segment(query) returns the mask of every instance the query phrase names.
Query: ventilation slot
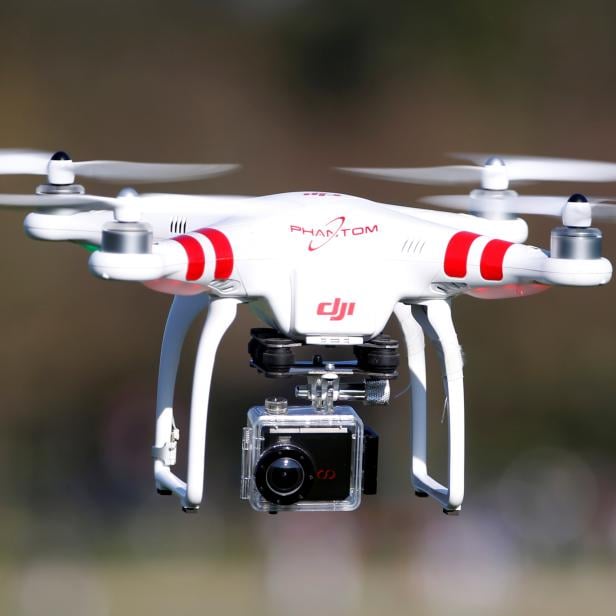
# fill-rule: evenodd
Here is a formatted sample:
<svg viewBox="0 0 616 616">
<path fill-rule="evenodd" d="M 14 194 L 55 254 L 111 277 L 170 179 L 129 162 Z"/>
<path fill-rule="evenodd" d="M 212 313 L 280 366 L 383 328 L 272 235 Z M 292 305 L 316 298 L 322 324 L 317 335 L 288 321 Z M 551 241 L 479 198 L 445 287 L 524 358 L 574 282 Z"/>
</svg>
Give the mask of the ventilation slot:
<svg viewBox="0 0 616 616">
<path fill-rule="evenodd" d="M 171 219 L 170 226 L 170 232 L 173 234 L 181 234 L 186 233 L 187 223 L 187 219 L 185 218 L 175 217 Z"/>
<path fill-rule="evenodd" d="M 469 287 L 466 283 L 445 282 L 432 285 L 433 290 L 446 294 L 451 294 L 455 293 L 460 292 Z"/>
<path fill-rule="evenodd" d="M 425 245 L 425 241 L 420 239 L 407 239 L 402 246 L 401 251 L 402 254 L 411 255 L 420 255 Z"/>
</svg>

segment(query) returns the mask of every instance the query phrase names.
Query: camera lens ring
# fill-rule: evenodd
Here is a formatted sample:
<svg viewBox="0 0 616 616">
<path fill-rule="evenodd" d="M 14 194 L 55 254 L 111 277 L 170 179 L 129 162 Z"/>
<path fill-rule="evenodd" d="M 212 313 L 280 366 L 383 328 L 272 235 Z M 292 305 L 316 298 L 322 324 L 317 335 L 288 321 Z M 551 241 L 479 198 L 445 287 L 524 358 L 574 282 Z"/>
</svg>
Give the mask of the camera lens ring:
<svg viewBox="0 0 616 616">
<path fill-rule="evenodd" d="M 273 461 L 268 468 L 266 472 L 265 478 L 267 486 L 271 491 L 280 496 L 287 496 L 292 494 L 300 488 L 305 478 L 305 473 L 302 465 L 296 459 L 284 456 Z"/>
<path fill-rule="evenodd" d="M 315 477 L 315 467 L 311 456 L 303 449 L 293 444 L 286 443 L 274 445 L 265 450 L 257 462 L 254 475 L 256 487 L 264 498 L 272 503 L 280 505 L 291 505 L 305 498 L 312 488 Z M 298 479 L 294 481 L 291 476 L 286 492 L 284 486 L 272 486 L 272 465 L 285 466 L 298 474 Z"/>
</svg>

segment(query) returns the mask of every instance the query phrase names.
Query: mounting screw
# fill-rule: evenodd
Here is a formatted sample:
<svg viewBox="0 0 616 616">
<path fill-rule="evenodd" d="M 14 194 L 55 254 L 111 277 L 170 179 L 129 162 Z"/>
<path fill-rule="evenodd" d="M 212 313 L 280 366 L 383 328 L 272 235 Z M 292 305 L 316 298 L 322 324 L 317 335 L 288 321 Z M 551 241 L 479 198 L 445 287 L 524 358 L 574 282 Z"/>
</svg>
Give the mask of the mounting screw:
<svg viewBox="0 0 616 616">
<path fill-rule="evenodd" d="M 288 402 L 286 398 L 282 397 L 268 397 L 265 401 L 265 409 L 267 414 L 278 415 L 282 414 L 286 414 L 288 409 Z"/>
</svg>

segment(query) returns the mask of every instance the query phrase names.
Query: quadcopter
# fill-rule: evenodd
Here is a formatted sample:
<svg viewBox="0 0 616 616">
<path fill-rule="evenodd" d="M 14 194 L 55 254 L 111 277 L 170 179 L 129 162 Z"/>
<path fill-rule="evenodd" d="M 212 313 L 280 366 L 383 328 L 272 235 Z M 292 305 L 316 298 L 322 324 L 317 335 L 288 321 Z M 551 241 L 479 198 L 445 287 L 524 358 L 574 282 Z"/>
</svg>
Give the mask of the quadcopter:
<svg viewBox="0 0 616 616">
<path fill-rule="evenodd" d="M 471 164 L 421 168 L 340 168 L 346 172 L 384 179 L 431 185 L 472 185 L 470 194 L 426 197 L 422 201 L 454 212 L 385 204 L 340 193 L 308 191 L 253 197 L 225 195 L 141 194 L 124 187 L 116 197 L 88 194 L 75 176 L 116 183 L 161 182 L 202 179 L 234 170 L 236 165 L 185 165 L 100 161 L 74 162 L 64 151 L 53 154 L 29 150 L 0 150 L 0 174 L 43 175 L 47 180 L 30 195 L 0 195 L 0 205 L 31 210 L 24 219 L 25 234 L 37 240 L 78 242 L 90 250 L 89 269 L 102 279 L 138 282 L 153 290 L 174 295 L 164 331 L 158 377 L 155 440 L 152 450 L 155 484 L 159 494 L 176 494 L 184 511 L 197 511 L 203 499 L 206 433 L 214 359 L 221 340 L 236 316 L 239 304 L 248 304 L 265 326 L 252 330 L 248 346 L 251 365 L 270 379 L 302 378 L 306 383 L 295 387 L 295 396 L 307 404 L 290 405 L 286 399 L 275 395 L 249 410 L 242 436 L 241 494 L 257 511 L 350 511 L 360 505 L 361 495 L 375 493 L 378 437 L 347 402 L 382 405 L 390 402 L 390 381 L 398 376 L 399 342 L 382 333 L 392 313 L 399 319 L 409 364 L 412 438 L 411 479 L 416 495 L 435 498 L 446 514 L 458 514 L 463 503 L 465 462 L 463 358 L 452 316 L 452 300 L 462 294 L 487 300 L 532 295 L 553 286 L 594 286 L 607 284 L 612 277 L 612 264 L 601 256 L 602 232 L 591 225 L 593 220 L 616 221 L 616 205 L 574 194 L 570 198 L 520 195 L 509 187 L 511 183 L 537 181 L 616 182 L 616 164 L 540 157 L 457 155 Z M 442 367 L 448 431 L 447 478 L 443 484 L 430 475 L 427 452 L 428 428 L 425 338 L 433 343 Z M 181 350 L 189 327 L 198 315 L 207 311 L 195 359 L 185 480 L 173 472 L 180 434 L 174 419 L 174 391 Z M 528 225 L 519 215 L 557 216 L 563 223 L 552 230 L 549 250 L 527 245 Z M 354 358 L 331 362 L 320 353 L 340 346 Z M 301 348 L 320 349 L 310 361 L 295 358 Z"/>
</svg>

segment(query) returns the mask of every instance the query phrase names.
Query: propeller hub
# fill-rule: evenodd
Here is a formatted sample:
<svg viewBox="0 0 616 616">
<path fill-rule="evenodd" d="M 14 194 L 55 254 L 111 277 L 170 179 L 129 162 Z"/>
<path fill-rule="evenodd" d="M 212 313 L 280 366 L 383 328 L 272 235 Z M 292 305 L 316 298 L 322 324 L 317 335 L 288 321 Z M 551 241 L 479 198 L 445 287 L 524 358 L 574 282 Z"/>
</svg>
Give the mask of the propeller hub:
<svg viewBox="0 0 616 616">
<path fill-rule="evenodd" d="M 487 160 L 481 171 L 481 188 L 485 190 L 506 191 L 509 186 L 509 179 L 504 161 L 501 158 L 493 157 Z"/>
<path fill-rule="evenodd" d="M 55 161 L 68 161 L 72 160 L 71 158 L 66 152 L 62 151 L 56 151 L 52 156 L 50 160 Z"/>
<path fill-rule="evenodd" d="M 47 169 L 48 181 L 50 185 L 59 186 L 65 186 L 74 184 L 75 180 L 75 174 L 71 158 L 65 151 L 57 151 L 52 156 L 48 164 Z"/>
<path fill-rule="evenodd" d="M 568 202 L 573 203 L 586 203 L 589 201 L 588 200 L 583 194 L 579 193 L 574 193 L 568 200 Z"/>
<path fill-rule="evenodd" d="M 564 226 L 571 228 L 587 228 L 591 226 L 592 222 L 592 208 L 586 197 L 579 193 L 574 193 L 568 200 L 562 211 L 562 221 Z"/>
</svg>

